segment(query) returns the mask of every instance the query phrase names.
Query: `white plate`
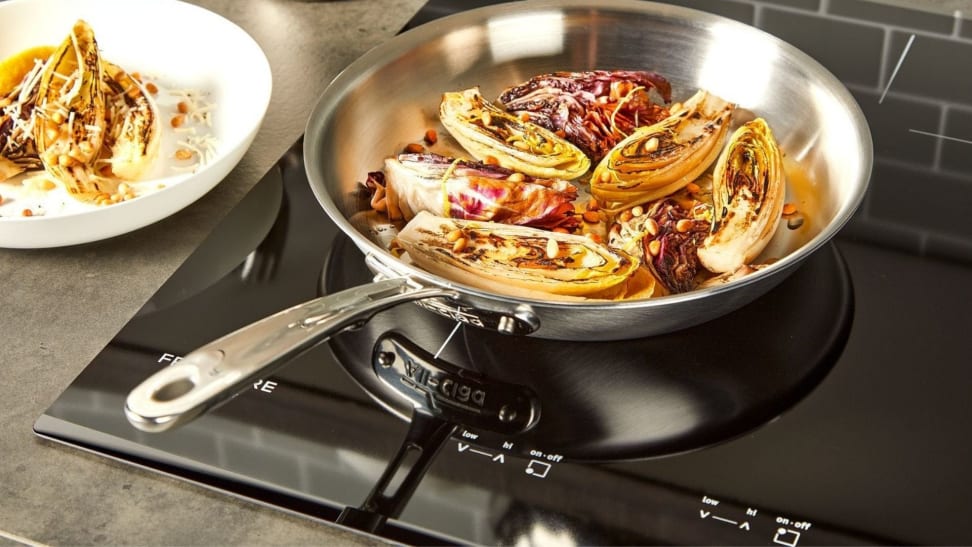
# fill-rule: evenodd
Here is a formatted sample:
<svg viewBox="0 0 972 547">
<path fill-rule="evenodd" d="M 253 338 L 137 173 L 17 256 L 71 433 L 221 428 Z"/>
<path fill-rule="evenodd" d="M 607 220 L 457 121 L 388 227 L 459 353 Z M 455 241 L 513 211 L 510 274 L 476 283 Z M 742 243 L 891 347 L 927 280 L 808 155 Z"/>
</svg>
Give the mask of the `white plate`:
<svg viewBox="0 0 972 547">
<path fill-rule="evenodd" d="M 0 60 L 34 45 L 59 45 L 79 18 L 91 25 L 103 57 L 159 86 L 157 97 L 164 134 L 161 150 L 150 174 L 136 185 L 137 198 L 110 205 L 97 206 L 76 201 L 60 189 L 42 191 L 23 186 L 23 177 L 0 183 L 0 248 L 41 248 L 79 244 L 116 236 L 151 224 L 176 212 L 197 200 L 222 180 L 240 160 L 254 138 L 269 106 L 272 83 L 271 68 L 261 48 L 246 32 L 225 18 L 199 7 L 174 0 L 9 0 L 0 2 L 0 17 L 4 30 L 0 35 Z M 213 155 L 193 172 L 179 171 L 187 164 L 174 159 L 175 150 L 185 134 L 174 131 L 169 123 L 179 99 L 167 92 L 186 89 L 197 91 L 213 106 L 210 125 L 195 121 L 197 135 L 213 137 Z M 21 213 L 29 207 L 35 215 L 27 218 Z"/>
</svg>

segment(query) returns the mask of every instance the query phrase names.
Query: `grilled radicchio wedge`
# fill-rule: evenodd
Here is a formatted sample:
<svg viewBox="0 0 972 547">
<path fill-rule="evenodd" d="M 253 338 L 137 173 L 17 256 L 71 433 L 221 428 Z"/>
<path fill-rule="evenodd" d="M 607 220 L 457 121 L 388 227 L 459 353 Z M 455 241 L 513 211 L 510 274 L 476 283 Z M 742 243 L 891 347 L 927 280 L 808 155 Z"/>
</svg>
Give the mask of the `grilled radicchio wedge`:
<svg viewBox="0 0 972 547">
<path fill-rule="evenodd" d="M 644 208 L 644 212 L 637 215 L 628 214 L 623 216 L 613 228 L 609 237 L 609 244 L 641 258 L 651 272 L 671 294 L 677 294 L 695 289 L 699 281 L 699 274 L 704 272 L 696 252 L 709 231 L 710 222 L 707 218 L 708 207 L 688 209 L 678 199 L 664 198 L 653 202 Z"/>
<path fill-rule="evenodd" d="M 409 220 L 422 210 L 441 216 L 470 220 L 491 221 L 551 229 L 557 227 L 572 228 L 579 223 L 572 202 L 577 196 L 576 188 L 565 180 L 539 179 L 498 166 L 477 162 L 450 158 L 434 154 L 403 154 L 395 158 L 386 158 L 384 172 L 370 172 L 366 184 L 377 196 L 383 189 L 384 197 L 383 206 L 392 220 Z"/>
<path fill-rule="evenodd" d="M 463 91 L 444 93 L 440 105 L 440 120 L 448 131 L 471 155 L 480 160 L 495 158 L 500 165 L 535 177 L 573 180 L 587 173 L 591 164 L 590 159 L 577 147 L 549 130 L 508 113 L 485 99 L 477 88 L 471 88 Z"/>
<path fill-rule="evenodd" d="M 410 221 L 396 238 L 396 244 L 413 263 L 431 273 L 478 288 L 501 294 L 540 298 L 563 297 L 595 297 L 626 282 L 639 268 L 639 260 L 626 253 L 595 243 L 587 237 L 503 224 L 449 219 L 422 212 Z"/>
<path fill-rule="evenodd" d="M 705 268 L 717 273 L 732 272 L 754 260 L 767 245 L 775 232 L 781 216 L 784 203 L 785 183 L 781 152 L 769 127 L 761 117 L 740 126 L 733 134 L 718 160 L 713 175 L 713 221 L 712 230 L 698 250 L 698 255 Z"/>
<path fill-rule="evenodd" d="M 654 124 L 670 115 L 667 108 L 653 102 L 648 94 L 654 88 L 666 104 L 671 100 L 671 85 L 665 78 L 655 72 L 597 70 L 581 72 L 562 71 L 535 76 L 526 82 L 506 89 L 499 95 L 498 102 L 509 112 L 560 134 L 583 151 L 593 162 L 597 162 L 621 140 L 632 133 L 637 127 Z"/>
<path fill-rule="evenodd" d="M 673 193 L 695 179 L 713 164 L 718 156 L 728 128 L 734 105 L 701 89 L 682 105 L 674 106 L 669 117 L 653 125 L 640 128 L 623 140 L 602 159 L 591 176 L 591 194 L 612 208 L 622 208 L 648 202 Z"/>
</svg>

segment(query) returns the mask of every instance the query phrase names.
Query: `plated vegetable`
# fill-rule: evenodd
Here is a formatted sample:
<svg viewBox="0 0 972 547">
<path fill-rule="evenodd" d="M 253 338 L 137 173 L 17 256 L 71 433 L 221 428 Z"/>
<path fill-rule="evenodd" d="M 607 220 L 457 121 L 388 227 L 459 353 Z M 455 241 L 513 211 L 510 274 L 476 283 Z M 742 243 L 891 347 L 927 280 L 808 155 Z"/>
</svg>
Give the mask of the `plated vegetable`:
<svg viewBox="0 0 972 547">
<path fill-rule="evenodd" d="M 650 71 L 598 71 L 545 73 L 505 89 L 494 103 L 483 97 L 477 87 L 442 94 L 438 117 L 461 151 L 408 153 L 385 159 L 384 170 L 370 172 L 364 184 L 371 196 L 371 205 L 399 229 L 391 247 L 399 256 L 436 275 L 501 294 L 546 299 L 632 299 L 682 293 L 734 280 L 759 269 L 776 257 L 760 257 L 776 232 L 783 212 L 786 183 L 781 151 L 765 119 L 759 118 L 732 127 L 736 105 L 703 89 L 668 107 L 673 92 L 667 79 Z M 661 102 L 652 102 L 649 91 L 661 96 Z"/>
<path fill-rule="evenodd" d="M 194 134 L 197 128 L 207 125 L 209 120 L 201 117 L 191 127 L 180 122 L 198 106 L 190 101 L 179 101 L 170 124 L 164 124 L 157 96 L 159 87 L 103 57 L 93 27 L 83 20 L 77 20 L 59 45 L 31 47 L 0 62 L 0 171 L 0 183 L 23 174 L 25 188 L 3 187 L 0 196 L 21 196 L 24 203 L 41 201 L 31 194 L 57 189 L 79 204 L 104 205 L 136 197 L 136 182 L 146 180 L 158 164 L 165 126 L 171 126 L 171 132 L 186 131 L 184 143 L 171 155 L 174 170 L 199 164 L 206 160 L 205 135 Z M 33 216 L 34 208 L 24 208 L 22 216 Z M 158 188 L 138 188 L 148 193 Z"/>
</svg>

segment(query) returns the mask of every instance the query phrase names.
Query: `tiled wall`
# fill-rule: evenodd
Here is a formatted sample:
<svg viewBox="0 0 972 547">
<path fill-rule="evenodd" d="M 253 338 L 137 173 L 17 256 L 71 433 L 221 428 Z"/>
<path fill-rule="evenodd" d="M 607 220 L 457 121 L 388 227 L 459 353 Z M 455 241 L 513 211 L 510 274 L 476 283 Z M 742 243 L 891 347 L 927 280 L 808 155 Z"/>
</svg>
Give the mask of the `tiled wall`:
<svg viewBox="0 0 972 547">
<path fill-rule="evenodd" d="M 888 245 L 907 252 L 972 263 L 972 19 L 972 13 L 927 11 L 863 0 L 669 0 L 673 3 L 724 15 L 773 33 L 812 56 L 838 76 L 856 97 L 870 124 L 875 148 L 875 162 L 870 188 L 862 207 L 840 237 Z M 907 48 L 899 69 L 894 71 Z"/>
</svg>

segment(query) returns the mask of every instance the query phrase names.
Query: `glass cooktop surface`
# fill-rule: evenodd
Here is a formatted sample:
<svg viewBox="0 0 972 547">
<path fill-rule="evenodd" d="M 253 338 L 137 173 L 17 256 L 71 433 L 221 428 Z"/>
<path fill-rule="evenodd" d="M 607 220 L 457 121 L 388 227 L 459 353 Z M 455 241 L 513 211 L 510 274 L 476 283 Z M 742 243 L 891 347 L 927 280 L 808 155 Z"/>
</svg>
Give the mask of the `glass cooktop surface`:
<svg viewBox="0 0 972 547">
<path fill-rule="evenodd" d="M 304 175 L 300 141 L 294 145 L 36 422 L 37 435 L 313 518 L 334 522 L 344 507 L 356 507 L 365 499 L 406 435 L 408 408 L 376 397 L 366 371 L 373 341 L 386 330 L 402 332 L 446 361 L 508 366 L 527 381 L 531 374 L 550 377 L 541 424 L 534 437 L 507 438 L 461 427 L 438 455 L 404 510 L 379 533 L 405 543 L 730 544 L 963 544 L 972 540 L 967 508 L 972 506 L 972 444 L 967 433 L 972 411 L 967 394 L 972 378 L 967 362 L 967 325 L 972 324 L 972 226 L 964 219 L 972 205 L 972 23 L 961 13 L 939 13 L 859 0 L 686 1 L 678 3 L 722 14 L 774 33 L 818 59 L 844 82 L 860 103 L 874 134 L 875 164 L 869 193 L 850 225 L 766 297 L 711 323 L 655 339 L 608 343 L 557 342 L 517 338 L 476 330 L 409 304 L 378 314 L 370 323 L 315 347 L 220 408 L 174 431 L 154 435 L 132 428 L 123 414 L 124 400 L 134 385 L 209 340 L 291 305 L 370 279 L 359 251 L 320 209 Z M 409 26 L 489 2 L 432 1 L 418 13 Z M 632 375 L 630 365 L 644 362 L 650 372 Z M 618 454 L 624 461 L 606 462 L 605 454 Z"/>
</svg>

